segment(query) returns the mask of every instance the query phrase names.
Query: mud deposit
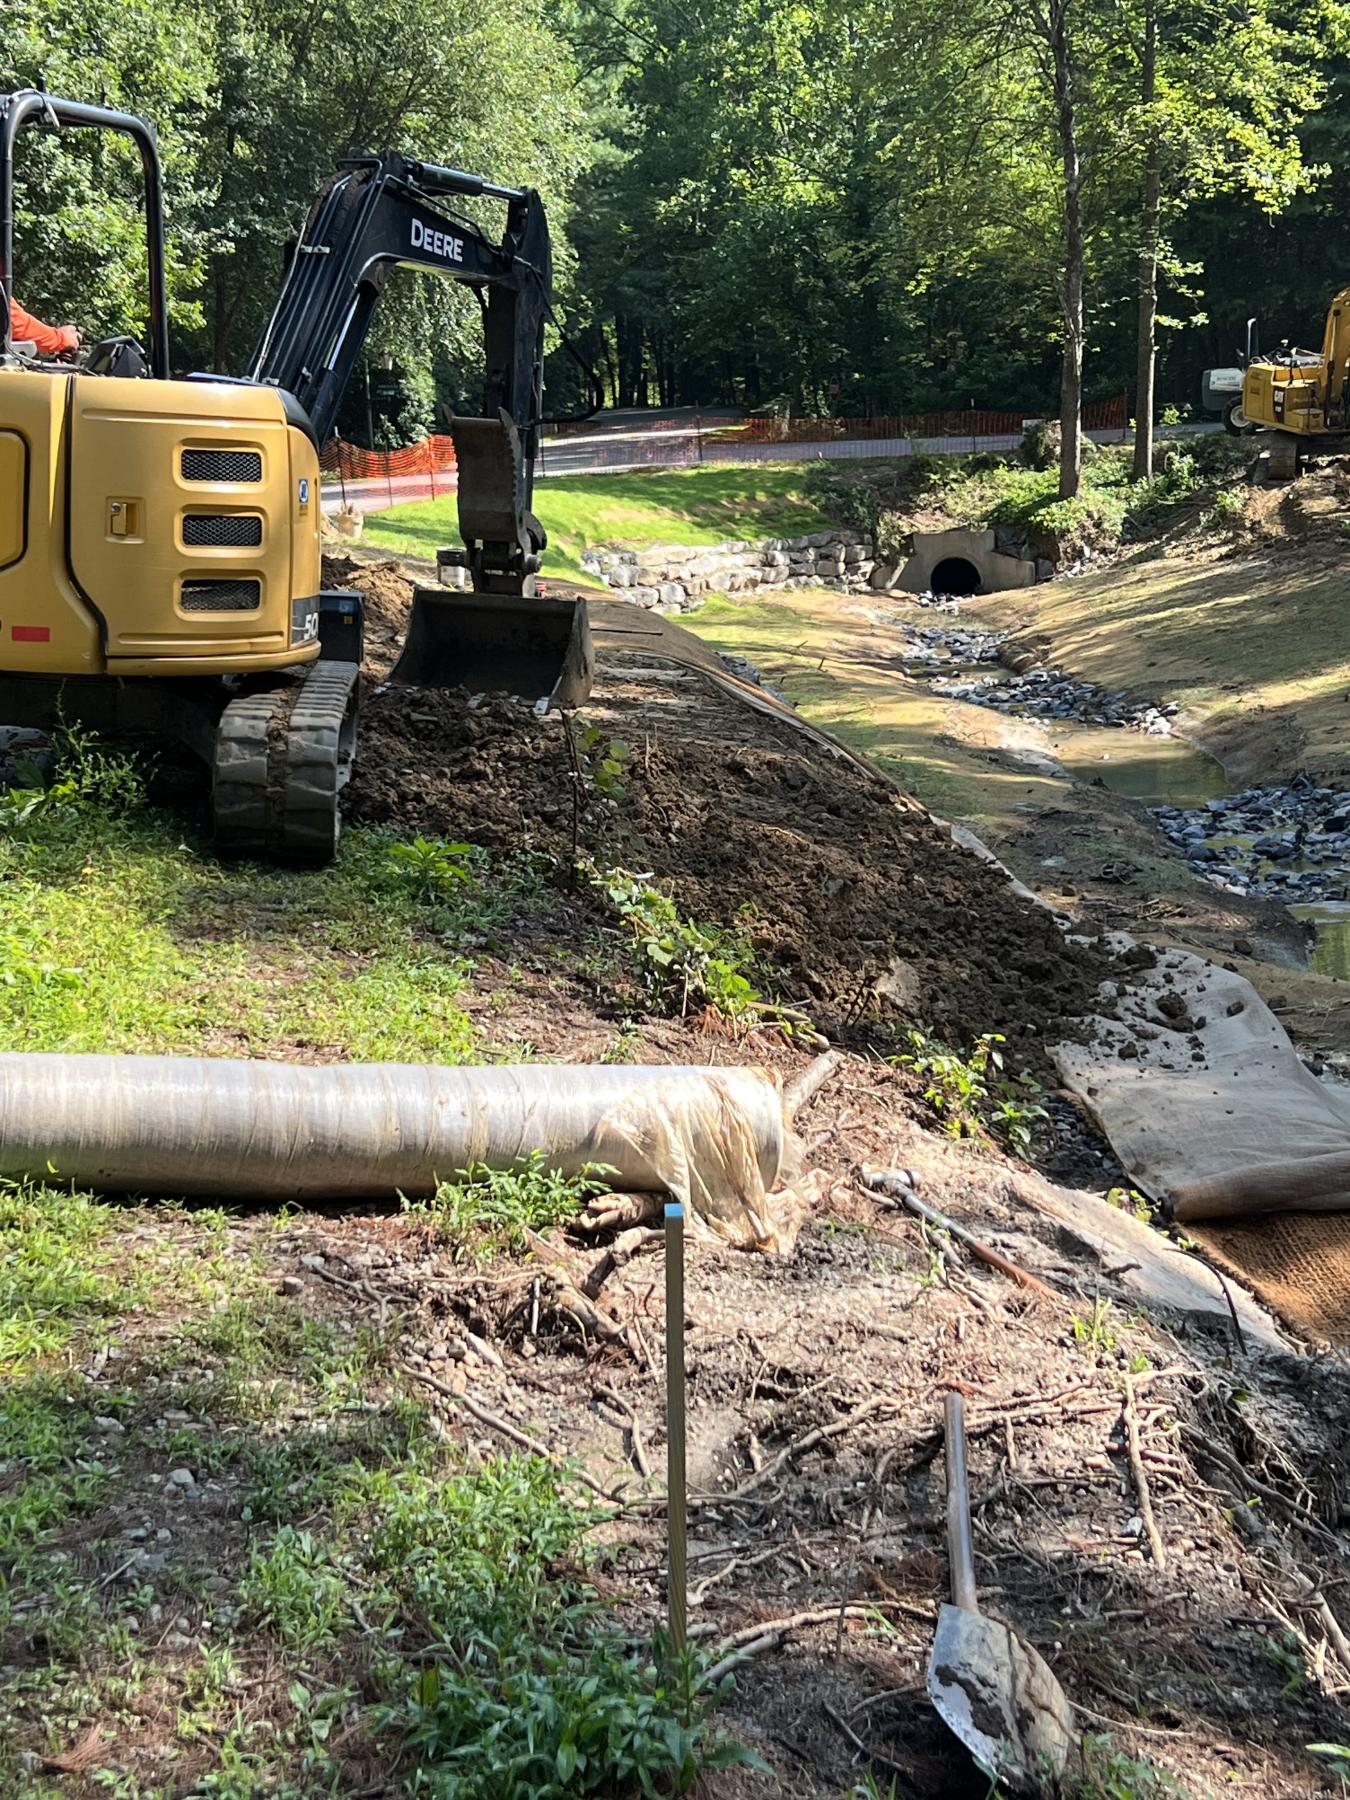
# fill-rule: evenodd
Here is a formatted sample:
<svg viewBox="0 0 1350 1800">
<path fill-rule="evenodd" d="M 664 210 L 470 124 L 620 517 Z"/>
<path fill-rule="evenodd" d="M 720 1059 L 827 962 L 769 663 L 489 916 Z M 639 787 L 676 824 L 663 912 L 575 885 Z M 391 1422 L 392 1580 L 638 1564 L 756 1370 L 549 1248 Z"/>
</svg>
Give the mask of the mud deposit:
<svg viewBox="0 0 1350 1800">
<path fill-rule="evenodd" d="M 1014 897 L 1003 874 L 955 845 L 942 827 L 855 763 L 776 717 L 752 710 L 701 674 L 607 645 L 600 631 L 596 690 L 585 716 L 633 749 L 622 798 L 615 804 L 588 794 L 580 831 L 581 849 L 602 862 L 650 872 L 697 919 L 744 928 L 776 976 L 780 996 L 804 1006 L 833 1035 L 885 1018 L 911 1018 L 952 1042 L 967 1043 L 982 1030 L 1002 1029 L 1025 1058 L 1093 1008 L 1105 958 L 1098 946 L 1069 943 L 1050 913 Z M 509 700 L 386 686 L 375 678 L 363 697 L 362 750 L 345 809 L 352 821 L 479 843 L 499 851 L 530 847 L 566 861 L 571 855 L 573 786 L 562 722 Z M 378 632 L 390 630 L 390 574 L 381 569 Z M 382 674 L 390 645 L 371 670 Z"/>
</svg>

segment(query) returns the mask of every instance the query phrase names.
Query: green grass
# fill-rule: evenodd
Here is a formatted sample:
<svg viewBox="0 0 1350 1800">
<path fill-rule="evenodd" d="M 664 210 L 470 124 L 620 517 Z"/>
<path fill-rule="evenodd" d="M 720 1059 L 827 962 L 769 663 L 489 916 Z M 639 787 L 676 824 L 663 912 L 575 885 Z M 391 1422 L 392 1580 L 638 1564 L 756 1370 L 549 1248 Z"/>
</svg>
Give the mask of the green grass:
<svg viewBox="0 0 1350 1800">
<path fill-rule="evenodd" d="M 0 1655 L 8 1674 L 0 1712 L 0 1791 L 16 1800 L 46 1800 L 67 1790 L 34 1770 L 35 1752 L 66 1752 L 97 1718 L 104 1738 L 87 1780 L 127 1800 L 183 1793 L 312 1800 L 362 1787 L 375 1766 L 400 1794 L 490 1800 L 527 1791 L 545 1799 L 685 1791 L 698 1771 L 735 1758 L 709 1722 L 718 1695 L 701 1687 L 699 1669 L 621 1627 L 589 1586 L 592 1500 L 551 1464 L 532 1458 L 467 1455 L 444 1439 L 398 1369 L 396 1324 L 378 1332 L 276 1293 L 267 1232 L 221 1212 L 111 1206 L 52 1187 L 0 1187 L 0 1341 L 9 1344 L 0 1410 Z M 199 1508 L 154 1485 L 161 1472 L 181 1466 L 210 1492 Z M 173 1528 L 140 1538 L 151 1564 L 127 1575 L 138 1549 L 123 1528 L 148 1515 Z M 80 1372 L 97 1349 L 110 1359 L 96 1386 Z"/>
<path fill-rule="evenodd" d="M 0 1665 L 0 1793 L 21 1800 L 103 1791 L 130 1800 L 190 1793 L 230 1800 L 314 1800 L 367 1787 L 374 1768 L 401 1794 L 486 1799 L 684 1792 L 699 1768 L 727 1760 L 692 1666 L 621 1631 L 586 1580 L 593 1518 L 552 1463 L 464 1453 L 432 1417 L 400 1362 L 407 1317 L 311 1280 L 309 1293 L 277 1280 L 319 1221 L 275 1214 L 108 1203 L 52 1183 L 0 1183 Z M 541 867 L 463 847 L 352 831 L 334 868 L 311 874 L 222 865 L 183 840 L 182 822 L 149 809 L 132 765 L 89 744 L 76 747 L 55 783 L 0 806 L 0 1039 L 10 1048 L 465 1059 L 475 1044 L 460 998 L 471 970 L 458 952 L 547 898 Z M 537 1165 L 444 1188 L 428 1213 L 472 1253 L 521 1248 L 527 1228 L 557 1224 L 598 1184 L 553 1176 Z M 48 1778 L 39 1758 L 80 1744 L 95 1719 L 102 1737 L 85 1775 Z"/>
<path fill-rule="evenodd" d="M 495 1170 L 480 1164 L 472 1165 L 457 1182 L 441 1182 L 432 1198 L 404 1200 L 405 1212 L 426 1222 L 452 1249 L 457 1258 L 486 1263 L 501 1254 L 525 1252 L 529 1233 L 549 1230 L 582 1212 L 589 1198 L 604 1190 L 603 1170 L 569 1177 L 547 1166 L 543 1151 L 536 1151 L 512 1170 Z"/>
<path fill-rule="evenodd" d="M 803 494 L 803 464 L 732 465 L 707 464 L 687 469 L 565 477 L 538 482 L 534 506 L 550 537 L 543 570 L 555 576 L 582 579 L 581 552 L 587 548 L 616 541 L 635 547 L 670 542 L 703 546 L 730 539 L 793 535 L 821 528 L 828 522 L 818 503 Z M 456 502 L 453 497 L 404 505 L 367 517 L 364 542 L 400 555 L 432 558 L 440 545 L 459 543 Z"/>
<path fill-rule="evenodd" d="M 214 863 L 183 842 L 179 821 L 149 812 L 118 821 L 89 811 L 63 823 L 61 833 L 25 840 L 0 835 L 0 1035 L 8 1050 L 323 1055 L 340 1051 L 357 1060 L 465 1061 L 475 1048 L 472 1030 L 460 1003 L 467 969 L 455 946 L 464 932 L 490 926 L 502 900 L 487 879 L 467 880 L 443 905 L 429 900 L 389 857 L 390 839 L 361 829 L 349 832 L 336 867 L 312 873 Z"/>
</svg>

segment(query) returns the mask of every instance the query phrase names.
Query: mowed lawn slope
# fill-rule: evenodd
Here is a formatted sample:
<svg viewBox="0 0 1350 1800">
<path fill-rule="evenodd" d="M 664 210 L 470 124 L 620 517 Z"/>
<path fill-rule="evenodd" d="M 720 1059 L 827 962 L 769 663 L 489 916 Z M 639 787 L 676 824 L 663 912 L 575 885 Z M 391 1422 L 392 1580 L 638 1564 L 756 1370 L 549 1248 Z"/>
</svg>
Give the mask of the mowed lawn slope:
<svg viewBox="0 0 1350 1800">
<path fill-rule="evenodd" d="M 828 523 L 818 505 L 802 492 L 802 465 L 705 465 L 684 469 L 576 476 L 538 482 L 533 504 L 550 537 L 543 564 L 546 574 L 582 579 L 581 552 L 589 547 L 614 542 L 637 547 L 657 543 L 712 544 L 729 539 L 756 539 L 812 531 Z M 430 558 L 440 545 L 459 543 L 456 500 L 449 496 L 432 501 L 401 505 L 367 518 L 363 541 L 397 555 Z"/>
</svg>

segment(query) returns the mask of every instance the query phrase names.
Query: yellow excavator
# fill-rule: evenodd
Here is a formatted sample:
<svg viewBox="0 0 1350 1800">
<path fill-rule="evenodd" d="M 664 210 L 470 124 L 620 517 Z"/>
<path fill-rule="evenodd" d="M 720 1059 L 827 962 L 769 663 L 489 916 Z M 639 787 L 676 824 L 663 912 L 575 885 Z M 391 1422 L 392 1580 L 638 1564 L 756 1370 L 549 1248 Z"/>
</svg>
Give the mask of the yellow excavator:
<svg viewBox="0 0 1350 1800">
<path fill-rule="evenodd" d="M 154 130 L 142 117 L 23 90 L 0 98 L 0 711 L 1 723 L 50 729 L 64 719 L 108 732 L 148 733 L 183 745 L 209 774 L 214 843 L 223 853 L 320 864 L 336 854 L 340 794 L 354 763 L 363 609 L 360 595 L 322 589 L 320 456 L 387 279 L 401 265 L 437 272 L 475 288 L 482 303 L 486 363 L 482 415 L 453 420 L 462 549 L 440 555 L 469 569 L 471 592 L 419 587 L 395 682 L 504 691 L 562 706 L 585 699 L 594 673 L 584 601 L 542 597 L 535 589 L 546 534 L 530 509 L 542 403 L 542 333 L 549 302 L 550 242 L 539 195 L 393 152 L 345 158 L 312 204 L 261 343 L 245 376 L 172 375 L 165 287 L 162 184 Z M 93 344 L 73 362 L 44 358 L 12 338 L 15 142 L 22 129 L 117 132 L 137 145 L 144 179 L 148 316 L 146 343 L 122 336 Z M 506 229 L 499 242 L 435 201 L 474 195 L 506 203 Z"/>
<path fill-rule="evenodd" d="M 1328 309 L 1321 352 L 1282 346 L 1272 357 L 1251 359 L 1246 366 L 1239 410 L 1233 409 L 1231 428 L 1238 431 L 1262 431 L 1272 434 L 1267 444 L 1269 476 L 1279 481 L 1296 477 L 1301 453 L 1316 447 L 1328 451 L 1350 450 L 1350 287 L 1337 292 Z"/>
</svg>

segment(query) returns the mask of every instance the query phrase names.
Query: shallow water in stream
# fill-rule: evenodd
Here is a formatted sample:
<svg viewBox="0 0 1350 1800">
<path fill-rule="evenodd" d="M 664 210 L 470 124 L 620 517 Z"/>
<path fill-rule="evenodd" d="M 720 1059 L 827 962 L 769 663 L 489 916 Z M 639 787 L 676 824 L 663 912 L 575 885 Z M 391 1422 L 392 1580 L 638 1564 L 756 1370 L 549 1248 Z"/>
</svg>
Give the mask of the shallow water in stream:
<svg viewBox="0 0 1350 1800">
<path fill-rule="evenodd" d="M 1098 782 L 1107 789 L 1148 804 L 1193 807 L 1224 794 L 1229 786 L 1220 765 L 1206 754 L 1178 737 L 1155 737 L 1122 727 L 1051 726 L 1049 737 L 1056 758 L 1074 779 L 1087 783 Z"/>
</svg>

